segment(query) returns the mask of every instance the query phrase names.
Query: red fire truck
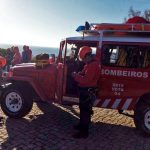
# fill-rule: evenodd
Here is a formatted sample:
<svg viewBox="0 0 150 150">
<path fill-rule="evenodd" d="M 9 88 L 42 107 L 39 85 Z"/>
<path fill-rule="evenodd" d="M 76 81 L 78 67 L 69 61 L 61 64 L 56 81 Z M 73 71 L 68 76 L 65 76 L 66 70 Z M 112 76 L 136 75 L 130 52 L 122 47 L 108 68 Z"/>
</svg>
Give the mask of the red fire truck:
<svg viewBox="0 0 150 150">
<path fill-rule="evenodd" d="M 48 64 L 44 62 L 40 67 L 35 63 L 20 64 L 15 66 L 11 69 L 8 77 L 6 77 L 6 83 L 1 85 L 1 108 L 6 115 L 13 118 L 21 118 L 28 114 L 32 107 L 33 102 L 36 98 L 40 98 L 43 101 L 54 102 L 71 105 L 78 104 L 79 101 L 77 91 L 77 85 L 71 76 L 72 72 L 82 70 L 84 64 L 78 60 L 78 52 L 81 46 L 91 46 L 96 59 L 100 62 L 101 75 L 99 76 L 97 97 L 93 105 L 97 107 L 116 109 L 120 112 L 124 110 L 134 110 L 134 121 L 138 130 L 149 135 L 150 135 L 150 23 L 138 23 L 110 24 L 102 23 L 104 24 L 86 24 L 86 26 L 81 26 L 77 29 L 82 35 L 78 37 L 70 37 L 63 40 L 60 43 L 59 55 L 54 63 Z"/>
</svg>

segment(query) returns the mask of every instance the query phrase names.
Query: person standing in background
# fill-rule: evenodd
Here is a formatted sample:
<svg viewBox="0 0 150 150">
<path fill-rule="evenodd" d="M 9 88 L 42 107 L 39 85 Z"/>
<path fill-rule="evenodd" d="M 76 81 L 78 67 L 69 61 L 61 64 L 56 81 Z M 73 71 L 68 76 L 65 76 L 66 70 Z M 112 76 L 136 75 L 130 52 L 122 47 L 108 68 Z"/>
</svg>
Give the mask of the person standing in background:
<svg viewBox="0 0 150 150">
<path fill-rule="evenodd" d="M 10 49 L 13 54 L 14 54 L 14 47 L 13 45 Z"/>
<path fill-rule="evenodd" d="M 29 59 L 28 59 L 27 46 L 25 45 L 23 46 L 22 59 L 22 63 L 28 63 Z"/>
<path fill-rule="evenodd" d="M 32 56 L 32 50 L 28 47 L 30 46 L 27 46 L 27 50 L 28 62 L 31 62 Z"/>
<path fill-rule="evenodd" d="M 21 56 L 19 50 L 19 49 L 16 45 L 13 50 L 14 50 L 14 54 L 13 59 L 11 62 L 11 63 L 13 66 L 17 64 L 20 64 L 21 62 Z"/>
<path fill-rule="evenodd" d="M 3 81 L 3 77 L 2 76 L 3 72 L 3 68 L 6 64 L 6 58 L 4 58 L 4 57 L 0 55 L 0 85 Z"/>
<path fill-rule="evenodd" d="M 8 48 L 6 54 L 6 63 L 7 61 L 6 66 L 6 70 L 9 71 L 11 63 L 11 62 L 13 59 L 13 50 L 12 49 L 14 48 Z"/>
</svg>

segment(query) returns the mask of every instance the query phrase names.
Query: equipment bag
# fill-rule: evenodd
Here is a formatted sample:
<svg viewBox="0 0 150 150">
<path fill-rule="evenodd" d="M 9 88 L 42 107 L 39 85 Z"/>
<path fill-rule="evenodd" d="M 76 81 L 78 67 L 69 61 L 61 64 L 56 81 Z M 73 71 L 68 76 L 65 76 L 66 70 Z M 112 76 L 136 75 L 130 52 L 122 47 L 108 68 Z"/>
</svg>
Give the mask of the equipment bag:
<svg viewBox="0 0 150 150">
<path fill-rule="evenodd" d="M 49 55 L 44 53 L 45 54 L 40 54 L 36 55 L 36 67 L 40 68 L 44 68 L 49 65 Z"/>
</svg>

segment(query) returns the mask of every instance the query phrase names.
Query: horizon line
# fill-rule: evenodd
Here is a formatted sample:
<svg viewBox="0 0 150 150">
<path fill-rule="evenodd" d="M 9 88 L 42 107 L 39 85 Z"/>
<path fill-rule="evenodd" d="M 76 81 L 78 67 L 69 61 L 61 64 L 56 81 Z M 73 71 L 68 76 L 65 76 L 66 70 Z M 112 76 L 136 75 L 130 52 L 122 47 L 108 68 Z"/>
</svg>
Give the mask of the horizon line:
<svg viewBox="0 0 150 150">
<path fill-rule="evenodd" d="M 34 47 L 38 47 L 51 48 L 58 48 L 60 47 L 55 47 L 51 46 L 53 47 L 48 46 L 44 46 L 36 45 L 24 44 L 16 44 L 8 43 L 10 44 L 6 43 L 0 43 L 1 46 L 2 44 L 5 45 L 20 46 L 26 45 L 29 46 Z"/>
</svg>

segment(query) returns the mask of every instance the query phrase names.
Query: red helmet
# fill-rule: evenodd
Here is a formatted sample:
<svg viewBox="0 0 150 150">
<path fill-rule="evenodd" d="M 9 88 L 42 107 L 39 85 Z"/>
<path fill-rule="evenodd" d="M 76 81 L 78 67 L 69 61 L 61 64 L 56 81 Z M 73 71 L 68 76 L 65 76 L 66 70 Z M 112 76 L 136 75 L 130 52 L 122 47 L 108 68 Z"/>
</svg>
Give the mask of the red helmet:
<svg viewBox="0 0 150 150">
<path fill-rule="evenodd" d="M 79 59 L 82 60 L 84 59 L 82 58 L 84 58 L 86 54 L 91 52 L 92 54 L 92 49 L 91 48 L 87 46 L 84 46 L 80 48 L 79 52 L 78 56 L 79 54 Z"/>
</svg>

